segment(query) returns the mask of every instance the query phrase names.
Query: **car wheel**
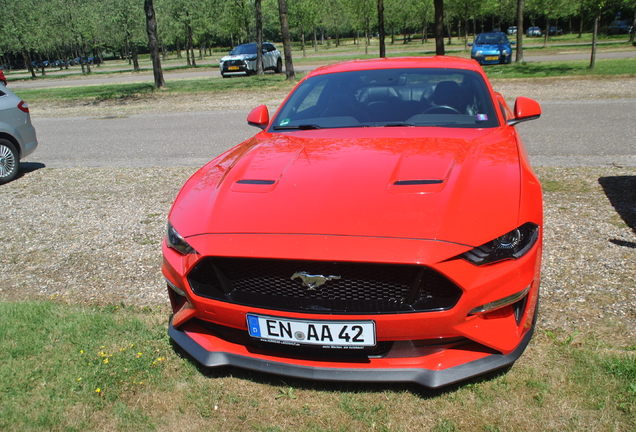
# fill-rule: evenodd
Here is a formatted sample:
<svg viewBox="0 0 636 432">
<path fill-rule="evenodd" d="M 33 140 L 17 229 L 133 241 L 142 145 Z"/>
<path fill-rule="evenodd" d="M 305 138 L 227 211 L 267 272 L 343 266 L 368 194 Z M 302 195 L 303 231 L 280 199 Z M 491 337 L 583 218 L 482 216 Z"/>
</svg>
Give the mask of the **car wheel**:
<svg viewBox="0 0 636 432">
<path fill-rule="evenodd" d="M 18 174 L 20 162 L 18 153 L 14 145 L 6 139 L 0 139 L 0 184 L 3 184 L 12 181 Z"/>
<path fill-rule="evenodd" d="M 277 61 L 276 70 L 275 68 L 275 73 L 282 73 L 283 71 L 282 65 L 282 61 L 280 57 Z"/>
</svg>

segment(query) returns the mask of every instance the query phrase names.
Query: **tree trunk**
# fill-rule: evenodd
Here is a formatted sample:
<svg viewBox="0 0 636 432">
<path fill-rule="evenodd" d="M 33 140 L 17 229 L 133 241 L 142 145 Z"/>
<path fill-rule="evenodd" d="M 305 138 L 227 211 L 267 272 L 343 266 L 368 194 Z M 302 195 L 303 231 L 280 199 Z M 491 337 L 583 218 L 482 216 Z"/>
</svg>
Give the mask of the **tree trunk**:
<svg viewBox="0 0 636 432">
<path fill-rule="evenodd" d="M 524 0 L 517 0 L 517 33 L 516 38 L 517 42 L 516 53 L 516 62 L 519 63 L 523 62 L 523 33 L 524 35 L 523 24 Z"/>
<path fill-rule="evenodd" d="M 365 31 L 365 55 L 368 55 L 368 50 L 370 43 L 370 26 L 369 19 L 368 16 L 366 20 Z"/>
<path fill-rule="evenodd" d="M 597 40 L 598 26 L 599 18 L 599 14 L 598 11 L 595 15 L 593 34 L 592 47 L 591 58 L 589 68 L 592 69 L 595 67 L 596 54 Z"/>
<path fill-rule="evenodd" d="M 307 57 L 306 52 L 306 41 L 304 29 L 301 26 L 300 31 L 301 35 L 302 51 L 303 55 L 302 53 L 303 58 L 305 58 Z"/>
<path fill-rule="evenodd" d="M 546 28 L 544 38 L 544 42 L 543 47 L 545 48 L 547 45 L 549 37 L 550 25 L 550 20 L 549 16 L 547 16 L 546 21 Z"/>
<path fill-rule="evenodd" d="M 279 8 L 279 15 L 281 26 L 281 32 L 283 39 L 286 75 L 287 80 L 295 80 L 295 74 L 293 66 L 291 43 L 291 38 L 289 28 L 287 0 L 278 0 Z"/>
<path fill-rule="evenodd" d="M 630 36 L 629 42 L 633 43 L 635 39 L 636 31 L 636 2 L 635 0 L 634 14 L 634 18 L 632 30 Z"/>
<path fill-rule="evenodd" d="M 133 68 L 135 72 L 139 72 L 140 70 L 140 68 L 138 58 L 138 54 L 136 46 L 137 45 L 133 43 L 131 47 L 133 63 Z"/>
<path fill-rule="evenodd" d="M 145 0 L 144 4 L 144 8 L 146 15 L 146 30 L 148 35 L 150 55 L 152 59 L 153 65 L 154 80 L 156 88 L 161 88 L 165 87 L 165 82 L 163 76 L 159 54 L 156 19 L 153 4 L 153 0 Z"/>
<path fill-rule="evenodd" d="M 263 68 L 263 54 L 262 50 L 263 42 L 263 32 L 262 13 L 261 0 L 255 0 L 256 18 L 256 31 L 257 47 L 256 74 L 261 75 L 264 73 Z"/>
<path fill-rule="evenodd" d="M 384 9 L 383 0 L 377 0 L 378 18 L 379 43 L 380 47 L 379 48 L 379 54 L 380 58 L 386 57 L 385 44 L 384 16 Z"/>
<path fill-rule="evenodd" d="M 435 14 L 435 27 L 436 51 L 436 55 L 445 55 L 444 42 L 444 5 L 443 0 L 434 0 Z"/>
<path fill-rule="evenodd" d="M 317 52 L 318 52 L 317 35 L 317 31 L 315 26 L 313 29 L 313 39 L 314 51 Z"/>
</svg>

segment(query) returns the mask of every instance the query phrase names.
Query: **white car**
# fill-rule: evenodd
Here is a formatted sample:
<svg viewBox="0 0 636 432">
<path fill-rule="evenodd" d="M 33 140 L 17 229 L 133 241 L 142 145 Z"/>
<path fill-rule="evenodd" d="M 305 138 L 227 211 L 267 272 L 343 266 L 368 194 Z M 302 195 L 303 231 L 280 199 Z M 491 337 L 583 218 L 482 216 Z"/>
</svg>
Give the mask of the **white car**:
<svg viewBox="0 0 636 432">
<path fill-rule="evenodd" d="M 219 66 L 221 75 L 225 78 L 235 75 L 250 75 L 256 73 L 257 47 L 257 43 L 249 43 L 237 46 L 228 55 L 221 58 Z M 280 52 L 273 43 L 265 42 L 261 45 L 263 51 L 262 56 L 263 70 L 272 70 L 276 73 L 282 73 L 282 57 Z"/>
<path fill-rule="evenodd" d="M 38 144 L 35 130 L 31 123 L 28 105 L 6 87 L 0 83 L 0 185 L 13 180 L 17 176 L 20 166 L 20 159 L 25 157 L 34 152 Z"/>
</svg>

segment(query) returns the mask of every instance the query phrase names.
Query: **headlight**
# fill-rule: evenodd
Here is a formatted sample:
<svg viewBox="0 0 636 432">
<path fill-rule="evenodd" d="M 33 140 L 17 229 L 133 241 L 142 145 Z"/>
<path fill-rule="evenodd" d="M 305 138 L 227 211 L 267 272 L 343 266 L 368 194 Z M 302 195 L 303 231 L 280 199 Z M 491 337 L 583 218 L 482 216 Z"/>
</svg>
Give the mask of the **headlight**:
<svg viewBox="0 0 636 432">
<path fill-rule="evenodd" d="M 508 259 L 518 259 L 527 253 L 536 242 L 539 236 L 539 227 L 535 224 L 531 223 L 527 223 L 487 243 L 462 254 L 460 257 L 476 265 L 482 265 Z"/>
<path fill-rule="evenodd" d="M 256 61 L 257 59 L 257 57 L 249 57 L 251 58 L 247 58 L 244 60 L 249 61 Z"/>
<path fill-rule="evenodd" d="M 476 50 L 475 56 L 479 57 L 482 56 L 482 51 L 478 50 L 477 52 Z"/>
<path fill-rule="evenodd" d="M 504 49 L 503 51 L 502 49 L 502 55 L 504 56 L 508 56 L 509 54 L 508 50 Z"/>
<path fill-rule="evenodd" d="M 184 255 L 195 253 L 199 253 L 193 249 L 175 229 L 168 221 L 166 237 L 166 242 L 169 247 L 175 250 Z"/>
</svg>

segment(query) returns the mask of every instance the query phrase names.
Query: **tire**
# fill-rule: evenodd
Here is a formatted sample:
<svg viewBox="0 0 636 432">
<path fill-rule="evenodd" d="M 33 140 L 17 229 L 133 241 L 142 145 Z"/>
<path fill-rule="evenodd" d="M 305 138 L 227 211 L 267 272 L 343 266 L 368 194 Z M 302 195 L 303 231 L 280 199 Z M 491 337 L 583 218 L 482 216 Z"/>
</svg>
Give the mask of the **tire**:
<svg viewBox="0 0 636 432">
<path fill-rule="evenodd" d="M 282 64 L 282 60 L 280 57 L 277 61 L 276 70 L 275 68 L 275 73 L 277 73 L 279 74 L 283 72 Z"/>
<path fill-rule="evenodd" d="M 0 184 L 5 184 L 15 179 L 19 171 L 20 163 L 19 155 L 14 145 L 9 141 L 5 139 L 0 139 Z"/>
</svg>

